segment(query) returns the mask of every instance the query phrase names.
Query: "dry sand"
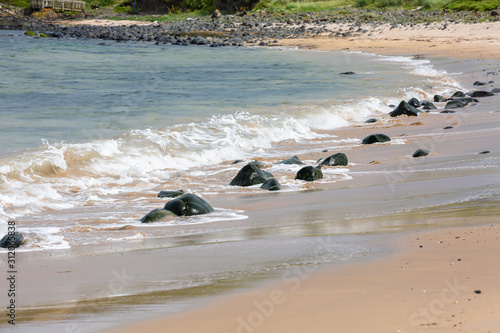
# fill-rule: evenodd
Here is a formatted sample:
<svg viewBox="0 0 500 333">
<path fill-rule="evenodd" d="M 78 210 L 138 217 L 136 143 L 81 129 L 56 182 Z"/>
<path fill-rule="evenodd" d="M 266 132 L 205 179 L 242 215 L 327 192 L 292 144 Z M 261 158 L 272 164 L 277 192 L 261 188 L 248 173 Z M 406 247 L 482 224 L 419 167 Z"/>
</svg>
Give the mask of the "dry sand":
<svg viewBox="0 0 500 333">
<path fill-rule="evenodd" d="M 491 23 L 469 24 L 461 23 L 444 25 L 443 23 L 434 23 L 429 25 L 419 24 L 412 27 L 402 27 L 392 28 L 387 24 L 373 30 L 366 26 L 360 29 L 368 28 L 370 32 L 364 33 L 358 37 L 321 37 L 306 39 L 294 39 L 282 40 L 279 45 L 286 46 L 298 46 L 302 48 L 325 50 L 345 50 L 369 52 L 379 54 L 429 55 L 438 55 L 461 59 L 479 59 L 483 60 L 492 59 L 500 60 L 500 21 Z M 338 25 L 328 26 L 334 31 L 348 26 Z"/>
<path fill-rule="evenodd" d="M 474 218 L 476 223 L 484 223 L 481 227 L 452 228 L 422 233 L 414 231 L 402 238 L 394 239 L 400 250 L 387 258 L 361 263 L 346 264 L 317 271 L 313 268 L 285 272 L 282 279 L 264 288 L 228 297 L 196 310 L 169 317 L 139 323 L 111 331 L 124 333 L 129 332 L 321 332 L 500 332 L 500 286 L 497 281 L 500 271 L 497 261 L 500 249 L 497 213 L 483 218 Z M 458 58 L 481 59 L 500 59 L 500 22 L 473 25 L 457 24 L 446 28 L 418 26 L 413 28 L 384 29 L 369 36 L 354 38 L 322 38 L 280 41 L 281 45 L 328 50 L 345 49 L 390 54 L 430 54 Z M 436 145 L 437 154 L 478 153 L 485 143 L 498 150 L 499 113 L 491 114 L 487 112 L 477 118 L 458 115 L 428 115 L 418 119 L 423 124 L 413 124 L 417 119 L 401 118 L 397 124 L 378 124 L 371 127 L 350 128 L 339 131 L 339 136 L 358 137 L 383 130 L 393 135 L 399 132 L 407 135 L 418 144 L 418 140 L 427 140 Z M 401 149 L 410 149 L 406 146 L 381 146 L 374 148 L 361 147 L 357 155 L 353 150 L 353 158 L 367 160 L 352 169 L 362 171 L 368 167 L 369 151 L 376 157 L 378 151 L 390 152 L 385 160 L 377 162 L 373 167 L 398 169 L 399 160 L 391 157 L 404 155 Z M 445 125 L 454 125 L 455 129 L 441 141 L 430 136 L 418 138 L 419 133 L 431 133 Z M 377 184 L 388 180 L 360 176 L 350 186 L 358 186 L 360 181 Z M 270 205 L 293 205 L 294 201 L 284 197 Z M 480 134 L 471 130 L 487 125 L 491 126 Z M 469 88 L 472 89 L 471 81 L 482 74 L 469 77 Z M 305 205 L 308 197 L 302 194 L 300 200 Z M 447 175 L 426 175 L 431 178 Z M 416 182 L 420 174 L 414 174 Z"/>
</svg>

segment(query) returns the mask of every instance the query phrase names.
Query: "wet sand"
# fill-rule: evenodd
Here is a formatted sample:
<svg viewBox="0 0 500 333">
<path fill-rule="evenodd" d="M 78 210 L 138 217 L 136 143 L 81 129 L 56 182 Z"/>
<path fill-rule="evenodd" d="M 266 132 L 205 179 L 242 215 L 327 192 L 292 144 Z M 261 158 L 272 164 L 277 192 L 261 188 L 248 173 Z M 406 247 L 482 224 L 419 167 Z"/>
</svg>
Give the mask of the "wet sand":
<svg viewBox="0 0 500 333">
<path fill-rule="evenodd" d="M 500 171 L 498 166 L 500 125 L 499 95 L 483 99 L 478 105 L 458 110 L 455 114 L 428 114 L 417 117 L 384 118 L 381 122 L 342 129 L 334 132 L 341 138 L 362 138 L 368 134 L 381 133 L 405 140 L 403 145 L 381 144 L 360 147 L 350 150 L 349 156 L 352 179 L 327 185 L 310 183 L 310 190 L 297 193 L 250 195 L 237 197 L 207 196 L 207 200 L 217 207 L 243 209 L 249 217 L 246 221 L 230 221 L 257 228 L 263 219 L 273 219 L 278 227 L 288 228 L 291 222 L 320 221 L 324 216 L 336 213 L 337 207 L 342 207 L 348 222 L 350 213 L 363 209 L 374 214 L 358 229 L 356 223 L 346 222 L 345 229 L 354 234 L 405 231 L 406 235 L 379 238 L 378 253 L 387 257 L 361 263 L 343 264 L 327 268 L 320 265 L 304 266 L 301 271 L 284 270 L 280 279 L 259 289 L 215 301 L 211 298 L 189 305 L 183 309 L 198 309 L 161 319 L 130 325 L 126 310 L 119 321 L 126 325 L 115 332 L 143 331 L 206 332 L 329 332 L 334 329 L 350 332 L 406 332 L 460 330 L 464 332 L 494 330 L 500 319 L 497 302 L 500 291 L 494 282 L 499 273 L 495 259 L 499 253 L 497 197 L 492 197 L 491 207 L 485 208 L 484 198 L 471 199 L 469 207 L 453 206 L 449 215 L 442 209 L 429 209 L 435 196 L 455 196 L 470 189 L 498 183 Z M 149 249 L 161 240 L 146 240 L 130 245 L 130 249 L 120 249 L 121 244 L 104 249 L 95 248 L 95 256 L 74 248 L 63 256 L 49 259 L 37 254 L 27 255 L 23 265 L 25 276 L 22 287 L 25 304 L 34 305 L 67 302 L 68 306 L 49 315 L 43 310 L 37 319 L 36 309 L 32 309 L 35 320 L 64 320 L 73 305 L 80 305 L 77 311 L 92 313 L 106 310 L 94 306 L 92 299 L 130 292 L 135 286 L 158 280 L 168 280 L 169 271 L 183 269 L 186 255 L 158 244 L 158 251 L 139 250 L 145 243 Z M 487 79 L 482 68 L 491 68 L 491 63 L 455 62 L 447 71 L 464 73 L 458 76 L 468 90 L 475 90 L 471 82 Z M 377 208 L 396 207 L 400 198 L 414 198 L 421 215 L 401 214 L 377 219 Z M 246 233 L 226 235 L 216 231 L 227 222 L 214 224 L 212 234 L 183 240 L 184 245 L 223 242 L 250 236 Z M 210 270 L 213 258 L 221 251 L 228 256 L 233 249 L 221 247 L 192 254 L 200 270 Z M 210 291 L 193 289 L 190 296 L 220 294 L 250 285 L 238 282 Z M 306 236 L 327 234 L 339 226 L 331 224 L 326 227 L 313 225 L 306 230 L 298 230 L 298 234 Z M 463 165 L 465 160 L 471 167 L 457 168 L 453 173 L 436 171 L 428 172 L 427 166 L 442 164 Z M 154 291 L 130 302 L 131 307 L 140 307 L 159 294 Z M 411 155 L 418 148 L 431 148 L 431 156 L 412 160 Z M 423 230 L 460 225 L 475 225 L 467 228 L 438 230 L 427 234 Z M 315 152 L 298 156 L 302 159 L 325 157 L 325 153 Z M 177 258 L 175 265 L 160 266 L 168 258 Z M 406 53 L 396 47 L 386 51 L 392 54 Z M 251 236 L 266 242 L 266 233 Z M 289 247 L 293 249 L 295 239 L 289 239 Z M 253 257 L 250 245 L 246 257 Z M 232 280 L 246 280 L 236 274 Z M 152 312 L 151 316 L 161 317 L 162 313 Z M 477 153 L 486 150 L 492 153 L 483 155 Z M 265 249 L 258 255 L 266 256 Z"/>
<path fill-rule="evenodd" d="M 213 198 L 216 202 L 246 210 L 251 218 L 247 223 L 272 216 L 278 223 L 295 219 L 320 219 L 322 215 L 335 214 L 335 205 L 351 205 L 354 211 L 357 203 L 379 205 L 393 205 L 401 197 L 413 197 L 429 208 L 415 215 L 402 213 L 399 218 L 414 223 L 406 235 L 392 238 L 387 243 L 396 249 L 384 258 L 360 263 L 344 264 L 318 270 L 317 266 L 304 271 L 288 270 L 280 278 L 264 287 L 218 300 L 195 310 L 159 319 L 127 325 L 111 332 L 161 332 L 166 329 L 178 332 L 327 332 L 336 331 L 355 332 L 495 332 L 500 326 L 499 298 L 500 292 L 496 279 L 500 272 L 495 260 L 500 253 L 498 222 L 498 197 L 477 198 L 447 214 L 444 208 L 432 209 L 432 197 L 466 192 L 468 187 L 498 184 L 500 171 L 498 166 L 500 125 L 499 97 L 495 96 L 451 114 L 429 114 L 413 117 L 385 118 L 382 123 L 341 129 L 335 132 L 341 138 L 360 138 L 373 133 L 383 133 L 404 139 L 406 143 L 399 145 L 381 144 L 356 148 L 349 151 L 350 169 L 354 179 L 325 186 L 311 183 L 311 188 L 320 190 L 289 195 L 260 198 L 252 197 L 229 201 Z M 463 72 L 458 78 L 470 92 L 479 89 L 471 83 L 486 79 L 485 72 L 473 69 L 472 62 L 457 62 L 454 72 Z M 343 49 L 342 45 L 330 39 L 331 45 L 319 40 L 291 40 L 283 43 L 323 49 Z M 385 43 L 377 52 L 393 54 L 418 54 L 414 48 L 400 48 L 400 43 Z M 366 232 L 398 230 L 398 213 L 394 218 L 387 217 L 382 224 L 374 223 L 373 229 L 367 228 Z M 432 165 L 443 163 L 458 163 L 470 160 L 470 167 L 458 168 L 453 172 L 428 171 Z M 481 59 L 484 53 L 472 55 L 472 51 L 457 44 L 461 52 L 448 54 L 449 49 L 443 48 L 433 53 Z M 412 159 L 411 154 L 418 148 L 431 149 L 429 157 Z M 487 48 L 487 59 L 498 59 L 498 48 Z M 367 51 L 371 48 L 369 40 L 363 48 L 351 47 L 349 49 Z M 489 167 L 476 162 L 484 158 L 492 159 Z M 315 159 L 317 153 L 299 158 Z M 478 154 L 488 149 L 490 154 Z M 490 199 L 492 206 L 487 208 Z"/>
</svg>

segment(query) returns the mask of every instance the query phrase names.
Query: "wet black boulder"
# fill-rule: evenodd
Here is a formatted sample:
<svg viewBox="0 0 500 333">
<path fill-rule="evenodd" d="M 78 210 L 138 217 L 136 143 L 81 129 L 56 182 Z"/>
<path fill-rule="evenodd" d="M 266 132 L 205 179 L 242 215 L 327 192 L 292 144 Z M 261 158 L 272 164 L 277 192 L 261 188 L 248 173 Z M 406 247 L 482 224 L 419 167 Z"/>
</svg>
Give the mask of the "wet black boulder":
<svg viewBox="0 0 500 333">
<path fill-rule="evenodd" d="M 417 158 L 415 157 L 420 157 L 429 155 L 430 151 L 425 149 L 420 149 L 416 150 L 413 154 L 412 157 Z"/>
<path fill-rule="evenodd" d="M 199 197 L 193 194 L 188 193 L 181 196 L 170 201 L 165 204 L 164 209 L 170 211 L 179 216 L 189 216 L 196 215 L 205 214 L 215 211 L 206 201 Z"/>
<path fill-rule="evenodd" d="M 432 102 L 428 101 L 421 101 L 420 104 L 421 105 L 423 110 L 432 110 L 437 109 L 435 105 Z"/>
<path fill-rule="evenodd" d="M 335 154 L 330 156 L 321 162 L 321 165 L 330 166 L 346 166 L 348 165 L 348 161 L 347 156 L 343 153 L 337 153 Z"/>
<path fill-rule="evenodd" d="M 233 179 L 230 183 L 231 186 L 250 186 L 263 183 L 267 180 L 274 177 L 271 173 L 264 171 L 259 168 L 260 164 L 254 163 L 252 162 L 243 167 Z"/>
<path fill-rule="evenodd" d="M 446 104 L 445 109 L 448 109 L 461 108 L 467 105 L 463 100 L 459 99 L 455 99 L 450 101 Z"/>
<path fill-rule="evenodd" d="M 466 97 L 465 96 L 465 95 L 462 91 L 458 91 L 454 93 L 451 97 L 452 98 Z"/>
<path fill-rule="evenodd" d="M 19 232 L 14 232 L 14 233 L 10 235 L 8 234 L 4 235 L 2 239 L 0 241 L 0 247 L 3 248 L 17 248 L 24 244 L 25 238 L 23 234 Z"/>
<path fill-rule="evenodd" d="M 278 162 L 277 164 L 297 164 L 299 165 L 304 163 L 296 156 L 292 156 L 294 157 Z"/>
<path fill-rule="evenodd" d="M 384 134 L 373 134 L 366 137 L 362 140 L 362 144 L 371 144 L 379 142 L 384 142 L 391 141 L 390 137 Z"/>
<path fill-rule="evenodd" d="M 320 167 L 307 166 L 299 170 L 296 175 L 295 179 L 309 181 L 314 181 L 323 178 L 323 174 L 320 168 Z"/>
<path fill-rule="evenodd" d="M 434 102 L 445 102 L 446 100 L 446 98 L 440 95 L 435 95 L 434 98 Z"/>
<path fill-rule="evenodd" d="M 401 101 L 399 105 L 391 112 L 389 114 L 391 117 L 395 117 L 403 115 L 412 116 L 417 116 L 420 111 L 416 109 L 416 108 L 405 101 Z"/>
<path fill-rule="evenodd" d="M 140 219 L 140 222 L 145 223 L 158 222 L 170 220 L 173 218 L 177 217 L 177 215 L 170 211 L 165 209 L 154 209 Z"/>
<path fill-rule="evenodd" d="M 420 107 L 421 105 L 422 104 L 418 101 L 419 100 L 415 98 L 411 98 L 408 102 L 408 104 L 416 108 Z"/>
<path fill-rule="evenodd" d="M 269 179 L 262 184 L 260 188 L 263 189 L 265 189 L 271 191 L 276 191 L 281 189 L 281 184 L 274 178 L 270 178 L 272 179 Z"/>
<path fill-rule="evenodd" d="M 377 122 L 377 119 L 375 118 L 369 118 L 369 119 L 364 122 L 367 123 L 373 123 Z"/>
<path fill-rule="evenodd" d="M 488 97 L 493 96 L 494 96 L 494 93 L 486 91 L 474 91 L 471 96 L 474 98 Z"/>
<path fill-rule="evenodd" d="M 160 191 L 158 195 L 158 197 L 164 198 L 174 198 L 180 196 L 184 194 L 184 192 L 183 190 L 179 190 L 173 191 L 168 190 L 164 191 Z"/>
</svg>

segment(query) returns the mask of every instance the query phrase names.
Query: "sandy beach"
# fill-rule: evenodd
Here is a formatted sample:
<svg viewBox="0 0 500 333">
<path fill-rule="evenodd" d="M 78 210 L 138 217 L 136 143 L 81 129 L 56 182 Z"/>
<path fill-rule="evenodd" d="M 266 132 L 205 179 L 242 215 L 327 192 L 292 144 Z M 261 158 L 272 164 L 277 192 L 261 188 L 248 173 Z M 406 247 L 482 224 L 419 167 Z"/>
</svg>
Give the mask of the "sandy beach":
<svg viewBox="0 0 500 333">
<path fill-rule="evenodd" d="M 229 222 L 249 226 L 249 231 L 236 234 L 217 232 L 226 222 L 217 223 L 209 233 L 182 240 L 174 250 L 162 246 L 162 240 L 144 240 L 125 249 L 120 244 L 96 249 L 92 255 L 75 247 L 64 254 L 30 254 L 23 259 L 22 301 L 29 306 L 25 316 L 33 321 L 71 320 L 71 315 L 84 313 L 91 317 L 109 304 L 127 306 L 109 333 L 146 332 L 374 332 L 497 332 L 500 328 L 500 290 L 498 275 L 500 199 L 494 190 L 500 180 L 500 95 L 496 94 L 451 113 L 439 113 L 446 103 L 438 104 L 439 110 L 414 117 L 380 117 L 376 123 L 335 129 L 338 139 L 361 139 L 370 134 L 383 133 L 402 144 L 389 143 L 359 146 L 348 151 L 351 179 L 328 184 L 310 182 L 308 191 L 235 196 L 207 195 L 206 199 L 214 206 L 245 211 L 248 220 Z M 470 25 L 439 23 L 408 28 L 383 26 L 358 37 L 327 37 L 281 40 L 277 45 L 330 51 L 345 50 L 416 57 L 430 60 L 437 69 L 444 69 L 463 85 L 464 91 L 489 90 L 500 85 L 500 22 Z M 359 241 L 363 248 L 352 262 L 288 267 L 255 283 L 247 283 L 249 278 L 234 276 L 228 285 L 189 290 L 183 297 L 207 297 L 181 307 L 174 313 L 167 311 L 154 312 L 153 298 L 166 295 L 153 292 L 130 299 L 106 301 L 107 297 L 133 290 L 134 285 L 147 285 L 149 281 L 167 280 L 170 271 L 183 269 L 183 258 L 189 258 L 200 268 L 209 271 L 233 251 L 245 252 L 251 267 L 253 244 L 242 244 L 240 249 L 228 248 L 233 240 L 258 240 L 264 249 L 266 241 L 284 241 L 292 251 L 299 237 L 311 238 L 311 256 L 324 236 L 334 232 L 337 228 L 346 231 L 347 242 Z M 399 211 L 389 216 L 378 216 L 379 208 L 387 206 L 396 211 L 401 200 L 415 201 L 415 210 Z M 320 221 L 338 212 L 340 207 L 347 214 L 344 222 L 322 226 L 306 221 Z M 151 314 L 142 321 L 127 317 L 127 311 L 150 306 Z M 274 239 L 272 233 L 291 227 L 290 220 L 306 222 L 282 239 Z M 435 197 L 457 197 L 457 202 L 443 207 L 432 205 Z M 277 230 L 258 230 L 262 220 L 274 220 Z M 490 197 L 473 197 L 474 189 L 492 189 Z M 299 154 L 300 160 L 316 160 L 326 153 Z M 430 149 L 429 157 L 411 158 L 416 149 Z M 365 217 L 350 221 L 348 212 L 367 212 Z M 472 85 L 477 81 L 496 81 L 480 87 Z M 458 166 L 453 171 L 435 166 Z M 78 327 L 68 325 L 67 331 L 78 331 Z M 105 20 L 91 24 L 108 25 Z M 190 249 L 190 244 L 198 244 L 197 249 Z M 142 246 L 156 249 L 141 251 Z M 40 304 L 49 305 L 42 309 L 36 308 Z"/>
<path fill-rule="evenodd" d="M 301 271 L 291 270 L 284 272 L 280 279 L 261 288 L 229 296 L 197 309 L 181 314 L 125 326 L 110 332 L 162 332 L 166 330 L 178 332 L 459 332 L 496 332 L 500 327 L 498 273 L 496 258 L 500 254 L 498 222 L 500 211 L 496 208 L 483 215 L 483 208 L 477 203 L 468 207 L 469 214 L 464 211 L 446 217 L 435 211 L 423 216 L 402 216 L 419 222 L 413 230 L 390 240 L 395 249 L 381 258 L 362 263 L 344 264 Z M 411 168 L 401 157 L 408 158 L 412 151 L 411 147 L 432 147 L 434 158 L 452 160 L 462 155 L 476 154 L 487 149 L 498 157 L 498 144 L 495 139 L 500 133 L 500 118 L 498 104 L 489 104 L 470 108 L 467 113 L 422 115 L 418 118 L 402 117 L 383 124 L 338 130 L 339 137 L 361 137 L 369 133 L 378 132 L 409 137 L 405 145 L 365 147 L 350 152 L 350 160 L 356 162 L 359 175 L 347 184 L 338 182 L 328 191 L 346 201 L 361 197 L 360 191 L 374 191 L 387 200 L 396 195 L 413 194 L 431 197 L 438 187 L 465 180 L 468 174 L 478 176 L 483 172 L 457 171 L 456 178 L 437 173 L 413 172 L 397 175 L 402 169 Z M 422 27 L 390 29 L 386 27 L 369 37 L 349 38 L 321 38 L 280 41 L 280 45 L 325 50 L 344 50 L 420 56 L 436 56 L 475 60 L 500 59 L 500 24 L 496 22 L 474 25 L 455 24 L 446 29 Z M 286 209 L 297 205 L 302 208 L 317 201 L 320 196 L 298 194 L 293 198 L 276 199 L 269 206 L 273 209 Z M 472 81 L 485 79 L 485 72 L 465 70 L 459 77 L 466 87 L 473 91 Z M 258 209 L 260 201 L 251 204 L 238 201 L 235 205 L 250 210 L 250 218 L 265 218 L 270 209 Z M 394 170 L 396 182 L 395 190 L 387 176 L 365 175 L 363 170 Z M 485 172 L 498 181 L 498 166 Z M 432 231 L 425 229 L 428 222 L 441 227 Z M 443 131 L 444 126 L 456 127 L 449 132 Z M 409 162 L 425 165 L 425 160 Z M 475 225 L 466 228 L 459 225 Z"/>
</svg>

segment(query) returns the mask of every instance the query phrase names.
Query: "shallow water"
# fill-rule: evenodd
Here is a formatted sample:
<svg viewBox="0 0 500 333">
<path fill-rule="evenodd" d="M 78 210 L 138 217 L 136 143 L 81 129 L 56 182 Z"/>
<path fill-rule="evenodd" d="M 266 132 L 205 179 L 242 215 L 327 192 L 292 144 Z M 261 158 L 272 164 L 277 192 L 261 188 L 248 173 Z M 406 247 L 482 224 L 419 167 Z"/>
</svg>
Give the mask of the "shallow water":
<svg viewBox="0 0 500 333">
<path fill-rule="evenodd" d="M 435 92 L 446 94 L 458 88 L 458 83 L 441 71 L 435 70 L 427 60 L 343 52 L 321 52 L 260 48 L 221 48 L 163 46 L 135 43 L 108 43 L 101 45 L 99 40 L 34 39 L 11 31 L 0 33 L 0 48 L 3 56 L 0 61 L 0 142 L 0 220 L 4 228 L 8 220 L 18 220 L 18 228 L 28 235 L 29 243 L 26 249 L 61 248 L 92 243 L 103 243 L 164 235 L 169 225 L 185 225 L 246 218 L 244 212 L 219 208 L 210 216 L 178 219 L 164 225 L 108 234 L 109 229 L 130 225 L 140 226 L 138 219 L 151 209 L 163 206 L 165 200 L 155 198 L 159 190 L 181 188 L 202 195 L 222 193 L 244 194 L 258 192 L 255 188 L 234 188 L 227 185 L 242 165 L 230 165 L 233 160 L 258 158 L 273 162 L 307 151 L 345 149 L 359 145 L 359 139 L 337 140 L 328 130 L 364 121 L 368 117 L 391 111 L 387 105 L 409 97 L 430 98 Z M 284 191 L 304 190 L 304 183 L 292 180 L 298 166 L 273 165 L 270 170 L 282 184 Z M 332 182 L 350 178 L 347 168 L 328 171 L 323 182 Z M 339 75 L 346 71 L 355 71 L 357 75 Z"/>
</svg>

